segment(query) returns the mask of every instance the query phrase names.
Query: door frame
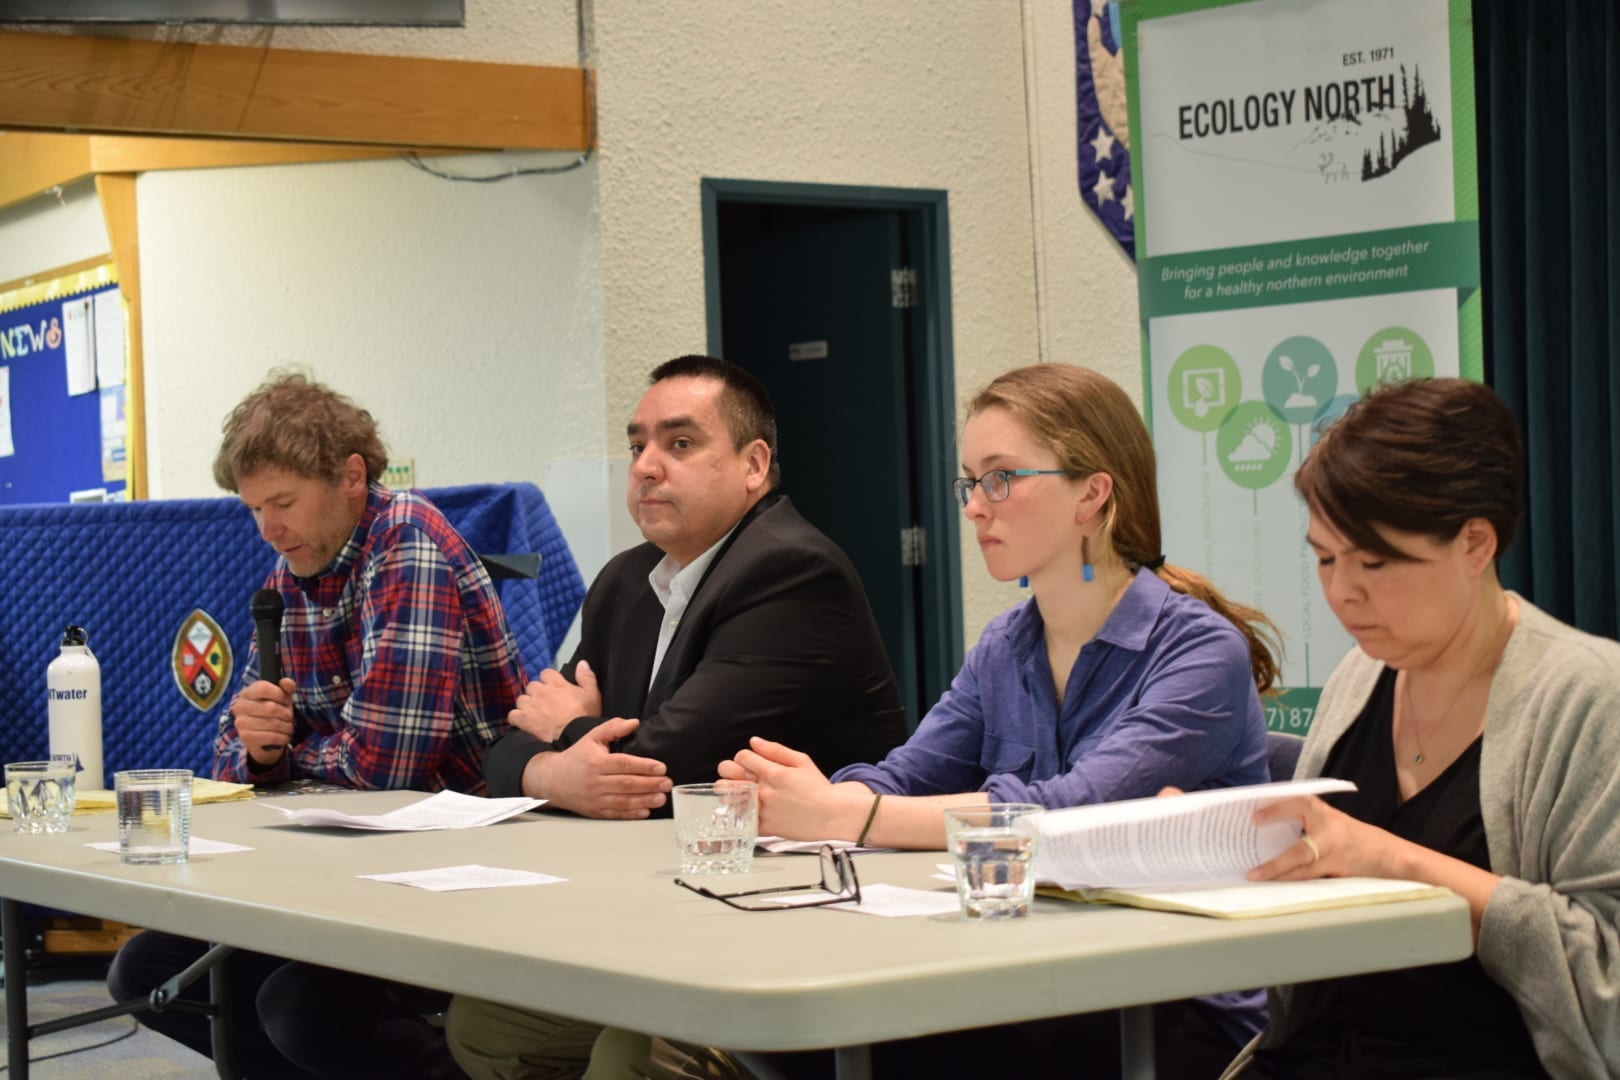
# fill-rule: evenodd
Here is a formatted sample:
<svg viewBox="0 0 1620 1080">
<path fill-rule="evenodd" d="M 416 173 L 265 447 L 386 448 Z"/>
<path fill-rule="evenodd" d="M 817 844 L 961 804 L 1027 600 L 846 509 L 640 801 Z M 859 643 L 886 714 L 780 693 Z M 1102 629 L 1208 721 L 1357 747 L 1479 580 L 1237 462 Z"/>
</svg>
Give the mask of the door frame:
<svg viewBox="0 0 1620 1080">
<path fill-rule="evenodd" d="M 950 489 L 956 455 L 954 363 L 950 288 L 948 197 L 946 190 L 708 178 L 701 178 L 702 222 L 707 346 L 710 355 L 722 355 L 719 229 L 719 206 L 725 202 L 900 211 L 917 279 L 917 301 L 911 309 L 918 399 L 912 402 L 917 421 L 918 523 L 927 531 L 927 552 L 917 581 L 922 623 L 917 648 L 920 659 L 919 719 L 949 686 L 962 662 L 964 648 L 959 516 Z"/>
</svg>

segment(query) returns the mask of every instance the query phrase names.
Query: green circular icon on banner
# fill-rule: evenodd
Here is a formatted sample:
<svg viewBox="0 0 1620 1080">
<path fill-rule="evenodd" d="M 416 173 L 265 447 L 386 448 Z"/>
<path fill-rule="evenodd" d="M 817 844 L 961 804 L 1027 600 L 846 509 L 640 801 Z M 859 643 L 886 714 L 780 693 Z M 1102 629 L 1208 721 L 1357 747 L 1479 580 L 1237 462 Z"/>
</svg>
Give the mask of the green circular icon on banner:
<svg viewBox="0 0 1620 1080">
<path fill-rule="evenodd" d="M 1337 385 L 1337 366 L 1329 350 L 1318 340 L 1304 336 L 1295 336 L 1281 342 L 1265 360 L 1261 373 L 1262 396 L 1277 414 L 1290 423 L 1307 424 L 1313 419 L 1326 401 L 1332 397 Z"/>
<path fill-rule="evenodd" d="M 1237 405 L 1220 425 L 1216 439 L 1216 450 L 1221 468 L 1233 482 L 1244 488 L 1259 490 L 1277 481 L 1288 468 L 1293 448 L 1291 428 L 1265 401 L 1248 401 Z"/>
<path fill-rule="evenodd" d="M 1198 345 L 1185 350 L 1170 367 L 1167 391 L 1172 413 L 1183 426 L 1195 432 L 1208 432 L 1216 429 L 1241 398 L 1241 377 L 1236 363 L 1225 350 L 1209 345 Z"/>
<path fill-rule="evenodd" d="M 1434 376 L 1434 364 L 1432 354 L 1426 342 L 1416 333 L 1405 327 L 1391 326 L 1374 333 L 1362 347 L 1356 363 L 1355 383 L 1359 392 L 1366 393 L 1373 385 Z"/>
</svg>

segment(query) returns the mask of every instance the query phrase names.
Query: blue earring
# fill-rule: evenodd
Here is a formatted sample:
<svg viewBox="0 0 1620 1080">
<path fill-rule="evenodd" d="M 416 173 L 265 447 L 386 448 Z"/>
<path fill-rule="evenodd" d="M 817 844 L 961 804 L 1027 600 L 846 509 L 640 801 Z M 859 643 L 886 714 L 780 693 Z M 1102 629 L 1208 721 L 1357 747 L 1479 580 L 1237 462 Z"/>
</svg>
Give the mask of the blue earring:
<svg viewBox="0 0 1620 1080">
<path fill-rule="evenodd" d="M 1027 576 L 1021 576 L 1019 580 L 1019 584 L 1021 588 L 1028 588 L 1029 584 L 1029 580 Z"/>
<path fill-rule="evenodd" d="M 1094 581 L 1094 567 L 1091 561 L 1089 546 L 1089 537 L 1082 537 L 1082 580 L 1089 583 Z"/>
</svg>

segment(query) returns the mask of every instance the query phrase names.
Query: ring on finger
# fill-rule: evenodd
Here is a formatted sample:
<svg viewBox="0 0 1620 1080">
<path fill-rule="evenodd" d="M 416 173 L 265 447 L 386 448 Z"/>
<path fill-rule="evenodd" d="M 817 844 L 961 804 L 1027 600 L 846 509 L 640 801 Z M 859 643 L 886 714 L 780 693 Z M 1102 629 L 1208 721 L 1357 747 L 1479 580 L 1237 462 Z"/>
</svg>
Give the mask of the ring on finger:
<svg viewBox="0 0 1620 1080">
<path fill-rule="evenodd" d="M 1309 849 L 1311 853 L 1311 862 L 1318 860 L 1321 855 L 1320 849 L 1311 836 L 1307 833 L 1302 833 L 1300 839 Z"/>
</svg>

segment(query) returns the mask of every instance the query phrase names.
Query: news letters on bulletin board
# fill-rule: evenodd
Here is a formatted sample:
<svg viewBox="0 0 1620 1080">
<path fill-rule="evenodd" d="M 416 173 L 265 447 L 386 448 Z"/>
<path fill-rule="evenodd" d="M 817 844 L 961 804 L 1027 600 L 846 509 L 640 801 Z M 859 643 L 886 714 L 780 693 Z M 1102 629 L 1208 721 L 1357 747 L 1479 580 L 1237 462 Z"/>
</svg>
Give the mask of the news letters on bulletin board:
<svg viewBox="0 0 1620 1080">
<path fill-rule="evenodd" d="M 112 501 L 128 498 L 128 427 L 125 410 L 127 346 L 126 317 L 114 264 L 109 262 L 0 292 L 0 504 Z"/>
</svg>

